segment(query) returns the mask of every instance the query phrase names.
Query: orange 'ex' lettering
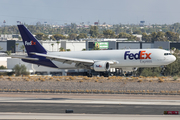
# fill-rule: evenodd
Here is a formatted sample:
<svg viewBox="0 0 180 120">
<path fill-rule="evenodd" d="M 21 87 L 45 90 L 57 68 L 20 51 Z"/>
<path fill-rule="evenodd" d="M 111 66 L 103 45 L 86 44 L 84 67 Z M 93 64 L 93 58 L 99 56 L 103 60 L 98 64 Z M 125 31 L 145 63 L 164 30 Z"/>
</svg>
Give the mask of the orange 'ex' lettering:
<svg viewBox="0 0 180 120">
<path fill-rule="evenodd" d="M 151 59 L 150 54 L 151 56 L 151 53 L 147 54 L 149 53 L 143 53 L 147 51 L 141 51 L 140 55 L 140 59 L 146 59 Z M 143 55 L 146 55 L 146 57 L 144 58 Z"/>
<path fill-rule="evenodd" d="M 150 55 L 152 54 L 150 52 L 149 54 L 147 53 L 146 52 L 146 57 L 145 59 L 149 58 L 147 59 L 151 59 Z"/>
</svg>

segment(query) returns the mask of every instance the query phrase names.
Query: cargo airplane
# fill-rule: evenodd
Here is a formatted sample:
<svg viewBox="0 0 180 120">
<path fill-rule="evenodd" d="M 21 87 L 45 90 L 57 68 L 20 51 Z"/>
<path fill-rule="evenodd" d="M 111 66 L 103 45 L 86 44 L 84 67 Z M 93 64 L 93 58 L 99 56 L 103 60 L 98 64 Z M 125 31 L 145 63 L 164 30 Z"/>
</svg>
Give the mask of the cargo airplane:
<svg viewBox="0 0 180 120">
<path fill-rule="evenodd" d="M 156 67 L 168 65 L 176 60 L 176 57 L 173 55 L 168 51 L 161 49 L 135 49 L 113 50 L 107 50 L 89 51 L 67 52 L 51 52 L 47 51 L 29 31 L 24 25 L 18 25 L 19 30 L 22 37 L 25 48 L 28 56 L 20 57 L 16 57 L 22 59 L 22 61 L 38 65 L 55 68 L 64 69 L 86 69 L 89 71 L 87 75 L 90 77 L 92 76 L 91 70 L 102 73 L 106 77 L 109 75 L 108 72 L 111 68 L 119 68 L 125 71 L 130 70 L 141 67 Z"/>
</svg>

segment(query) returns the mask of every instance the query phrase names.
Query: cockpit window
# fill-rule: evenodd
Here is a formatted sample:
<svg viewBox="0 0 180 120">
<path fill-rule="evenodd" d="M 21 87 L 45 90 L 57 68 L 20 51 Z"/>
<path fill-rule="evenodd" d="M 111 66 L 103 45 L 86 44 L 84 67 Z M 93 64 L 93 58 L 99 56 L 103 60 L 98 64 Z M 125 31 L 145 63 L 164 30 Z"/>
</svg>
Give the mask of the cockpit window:
<svg viewBox="0 0 180 120">
<path fill-rule="evenodd" d="M 173 55 L 170 53 L 164 53 L 164 55 Z"/>
</svg>

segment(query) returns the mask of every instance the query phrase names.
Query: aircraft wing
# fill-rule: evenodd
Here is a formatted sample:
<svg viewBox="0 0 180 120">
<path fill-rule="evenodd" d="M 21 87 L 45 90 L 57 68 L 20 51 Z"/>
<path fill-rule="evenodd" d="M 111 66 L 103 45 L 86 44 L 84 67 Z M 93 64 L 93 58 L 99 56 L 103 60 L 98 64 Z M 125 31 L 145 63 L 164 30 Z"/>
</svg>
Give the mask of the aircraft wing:
<svg viewBox="0 0 180 120">
<path fill-rule="evenodd" d="M 46 59 L 48 59 L 58 61 L 60 62 L 69 64 L 76 63 L 76 66 L 79 67 L 89 66 L 93 65 L 96 61 L 100 61 L 98 60 L 89 60 L 85 59 L 73 58 L 58 56 L 50 55 L 46 54 L 36 53 L 32 52 L 30 53 L 38 56 L 46 57 Z M 106 61 L 109 62 L 112 66 L 112 64 L 116 64 L 119 62 L 115 61 Z"/>
</svg>

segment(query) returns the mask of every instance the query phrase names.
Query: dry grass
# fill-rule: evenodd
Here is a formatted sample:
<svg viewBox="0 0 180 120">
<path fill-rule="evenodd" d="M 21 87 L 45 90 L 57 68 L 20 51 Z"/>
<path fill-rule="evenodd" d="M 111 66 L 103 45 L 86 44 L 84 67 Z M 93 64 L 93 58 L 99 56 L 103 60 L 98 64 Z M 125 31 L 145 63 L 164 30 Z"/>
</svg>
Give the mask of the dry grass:
<svg viewBox="0 0 180 120">
<path fill-rule="evenodd" d="M 62 81 L 60 79 L 56 79 L 56 81 Z"/>
<path fill-rule="evenodd" d="M 149 82 L 153 82 L 153 80 L 149 80 Z"/>
<path fill-rule="evenodd" d="M 137 77 L 130 76 L 132 77 L 113 76 L 108 77 L 108 78 L 102 76 L 100 77 L 93 76 L 95 77 L 79 76 L 52 76 L 54 77 L 48 76 L 21 76 L 15 77 L 11 76 L 2 76 L 1 74 L 0 79 L 1 80 L 18 81 L 40 81 L 42 82 L 51 80 L 56 81 L 68 81 L 75 80 L 75 82 L 79 82 L 79 80 L 84 80 L 83 83 L 85 80 L 89 80 L 86 82 L 94 82 L 98 83 L 109 82 L 140 82 L 160 82 L 158 83 L 165 82 L 180 82 L 180 80 L 178 80 L 178 76 L 171 77 L 171 76 L 154 77 L 145 77 L 141 76 Z M 109 80 L 111 81 L 108 81 Z"/>
<path fill-rule="evenodd" d="M 139 76 L 139 78 L 145 78 L 143 76 Z"/>
<path fill-rule="evenodd" d="M 46 79 L 41 79 L 41 82 L 44 82 L 45 80 Z"/>
<path fill-rule="evenodd" d="M 157 82 L 164 82 L 164 80 L 163 79 L 159 77 L 159 81 Z"/>
<path fill-rule="evenodd" d="M 25 81 L 30 81 L 30 79 L 28 78 L 26 78 Z"/>
<path fill-rule="evenodd" d="M 64 81 L 70 81 L 69 77 L 68 77 L 64 79 L 66 80 Z"/>
<path fill-rule="evenodd" d="M 166 93 L 166 91 L 162 90 L 161 89 L 160 93 Z"/>
<path fill-rule="evenodd" d="M 75 80 L 75 77 L 74 76 L 70 76 L 69 79 L 71 80 Z"/>
<path fill-rule="evenodd" d="M 3 74 L 2 76 L 1 74 L 0 79 L 3 78 Z"/>
<path fill-rule="evenodd" d="M 12 78 L 11 77 L 7 78 L 11 81 L 12 81 Z"/>
<path fill-rule="evenodd" d="M 139 82 L 143 82 L 143 80 L 141 79 L 139 80 L 137 81 Z"/>
<path fill-rule="evenodd" d="M 103 76 L 102 76 L 100 77 L 98 78 L 100 79 L 107 79 Z"/>
<path fill-rule="evenodd" d="M 85 80 L 89 80 L 90 78 L 86 76 L 84 76 L 83 79 Z"/>
<path fill-rule="evenodd" d="M 98 82 L 98 80 L 95 80 L 95 82 Z"/>
<path fill-rule="evenodd" d="M 115 79 L 116 79 L 116 76 L 112 76 L 107 78 L 110 80 Z"/>
<path fill-rule="evenodd" d="M 85 81 L 81 80 L 79 82 L 81 83 Z"/>
<path fill-rule="evenodd" d="M 87 93 L 91 92 L 89 90 L 85 90 L 86 94 Z"/>
<path fill-rule="evenodd" d="M 119 80 L 124 79 L 120 76 L 118 76 L 117 79 Z"/>
</svg>

